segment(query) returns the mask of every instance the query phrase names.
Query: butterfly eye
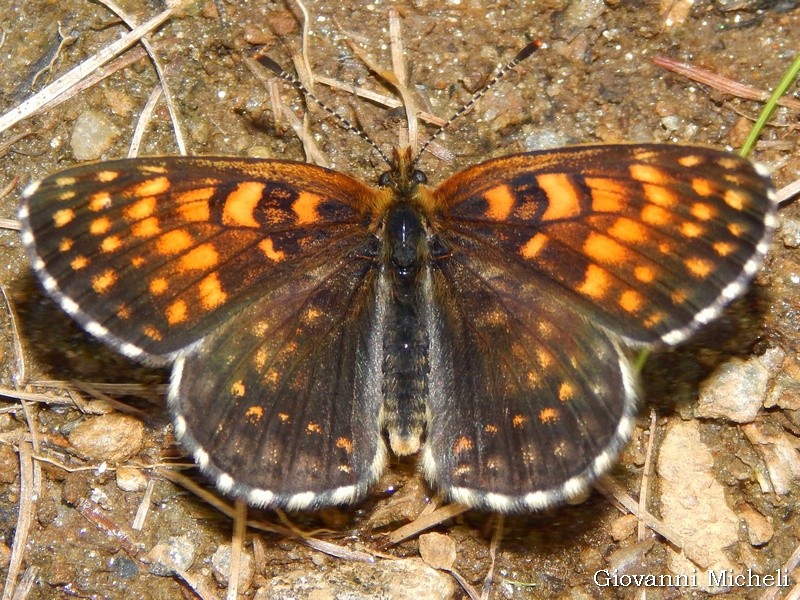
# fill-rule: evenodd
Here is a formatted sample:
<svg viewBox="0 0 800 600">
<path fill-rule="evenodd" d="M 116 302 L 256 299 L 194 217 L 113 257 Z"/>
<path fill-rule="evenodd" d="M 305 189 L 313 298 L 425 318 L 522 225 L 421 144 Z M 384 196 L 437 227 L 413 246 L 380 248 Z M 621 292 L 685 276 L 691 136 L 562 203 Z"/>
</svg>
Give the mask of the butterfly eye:
<svg viewBox="0 0 800 600">
<path fill-rule="evenodd" d="M 390 187 L 392 183 L 391 171 L 384 171 L 380 176 L 378 180 L 378 187 Z"/>
<path fill-rule="evenodd" d="M 411 175 L 411 179 L 414 183 L 419 184 L 426 184 L 428 181 L 426 174 L 424 172 L 415 169 Z"/>
</svg>

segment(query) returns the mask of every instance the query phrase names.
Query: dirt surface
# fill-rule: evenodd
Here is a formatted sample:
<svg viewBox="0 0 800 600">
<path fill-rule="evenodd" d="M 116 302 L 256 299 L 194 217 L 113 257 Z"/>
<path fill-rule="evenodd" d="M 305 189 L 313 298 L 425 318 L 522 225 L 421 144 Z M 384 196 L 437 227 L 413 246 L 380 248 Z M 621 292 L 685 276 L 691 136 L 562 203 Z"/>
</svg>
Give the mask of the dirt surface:
<svg viewBox="0 0 800 600">
<path fill-rule="evenodd" d="M 0 384 L 60 396 L 62 402 L 0 398 L 0 574 L 5 582 L 18 522 L 29 519 L 20 568 L 33 580 L 27 598 L 224 598 L 232 522 L 147 466 L 181 459 L 164 407 L 163 388 L 168 372 L 140 368 L 91 340 L 38 288 L 12 222 L 0 231 L 0 281 L 15 309 L 25 360 L 24 374 L 16 357 L 8 308 L 0 310 Z M 668 141 L 738 148 L 761 105 L 689 81 L 653 65 L 653 56 L 666 55 L 764 90 L 775 86 L 800 47 L 800 10 L 794 2 L 675 1 L 669 19 L 654 2 L 504 2 L 416 0 L 399 7 L 411 82 L 424 109 L 446 119 L 530 39 L 543 39 L 548 47 L 521 65 L 438 141 L 455 157 L 449 163 L 427 156 L 422 165 L 433 183 L 475 162 L 512 152 L 581 142 Z M 783 207 L 773 249 L 750 294 L 686 346 L 650 357 L 643 379 L 644 405 L 631 443 L 610 475 L 636 499 L 640 495 L 652 410 L 657 417 L 647 509 L 659 518 L 677 514 L 687 548 L 727 540 L 713 559 L 738 571 L 769 574 L 785 565 L 799 544 L 797 447 L 800 443 L 800 364 L 796 358 L 800 328 L 800 217 L 796 203 Z M 283 4 L 257 1 L 196 3 L 159 29 L 150 41 L 162 60 L 190 153 L 305 158 L 300 143 L 283 118 L 276 123 L 268 92 L 243 62 L 259 48 L 289 70 L 301 39 L 300 14 Z M 597 587 L 595 573 L 618 568 L 621 575 L 681 573 L 677 547 L 645 529 L 641 534 L 617 503 L 596 492 L 586 502 L 535 516 L 507 518 L 496 555 L 489 598 L 639 598 L 635 586 Z M 0 134 L 0 188 L 10 187 L 0 201 L 0 218 L 14 219 L 20 192 L 30 181 L 76 163 L 75 156 L 124 157 L 140 114 L 158 79 L 150 61 L 142 56 L 94 86 Z M 417 560 L 390 567 L 386 556 L 369 565 L 337 558 L 278 534 L 248 531 L 240 592 L 244 597 L 315 598 L 462 597 L 465 593 L 445 571 L 433 572 Z M 7 0 L 1 15 L 0 111 L 2 115 L 128 30 L 99 3 L 81 1 Z M 351 509 L 291 517 L 302 529 L 326 528 L 315 536 L 354 550 L 377 550 L 400 559 L 419 556 L 419 537 L 388 547 L 385 535 L 415 517 L 431 495 L 410 461 L 395 461 L 367 501 Z M 317 74 L 387 93 L 345 43 L 345 33 L 364 51 L 388 68 L 388 3 L 310 2 L 309 62 Z M 479 593 L 493 564 L 490 548 L 496 517 L 470 512 L 435 527 L 456 544 L 455 572 Z M 747 366 L 742 381 L 764 375 L 753 422 L 743 425 L 721 416 L 695 417 L 697 399 L 730 363 Z M 385 166 L 364 142 L 312 108 L 309 132 L 334 167 L 372 183 Z M 111 394 L 136 409 L 145 431 L 120 418 L 107 425 L 127 442 L 94 448 L 85 438 L 86 424 L 111 408 L 75 386 L 72 398 L 46 380 L 139 384 L 136 393 Z M 754 157 L 772 170 L 778 187 L 800 176 L 796 111 L 781 108 L 765 131 Z M 318 95 L 387 150 L 396 145 L 403 114 L 317 85 Z M 709 498 L 693 497 L 697 510 L 678 511 L 683 483 L 674 481 L 675 447 L 692 453 L 684 462 L 708 475 Z M 164 100 L 160 100 L 144 137 L 140 154 L 178 153 Z M 696 597 L 706 592 L 690 586 L 658 586 L 647 589 L 648 599 Z M 81 118 L 100 128 L 88 150 L 70 140 Z M 140 23 L 161 9 L 157 1 L 120 3 Z M 762 599 L 765 587 L 732 586 L 721 597 Z M 148 482 L 153 483 L 143 527 L 132 528 Z M 280 83 L 282 99 L 301 115 L 303 100 Z M 784 598 L 800 576 L 792 572 L 775 597 Z M 27 475 L 28 451 L 42 458 Z M 250 515 L 279 524 L 273 512 Z M 411 586 L 431 576 L 426 593 Z M 660 443 L 668 438 L 671 453 L 659 456 Z M 686 517 L 710 508 L 695 524 Z M 66 40 L 59 52 L 58 23 Z"/>
</svg>

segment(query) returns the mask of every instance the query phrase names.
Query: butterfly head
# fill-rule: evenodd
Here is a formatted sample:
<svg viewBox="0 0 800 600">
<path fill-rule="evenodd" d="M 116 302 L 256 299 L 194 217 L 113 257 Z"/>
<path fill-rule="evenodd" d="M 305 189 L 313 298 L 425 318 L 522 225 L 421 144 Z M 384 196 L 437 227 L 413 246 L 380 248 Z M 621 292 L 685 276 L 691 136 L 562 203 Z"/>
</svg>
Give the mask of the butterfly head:
<svg viewBox="0 0 800 600">
<path fill-rule="evenodd" d="M 377 185 L 383 188 L 390 188 L 396 192 L 399 196 L 408 196 L 412 194 L 419 185 L 427 183 L 427 177 L 423 171 L 414 168 L 415 161 L 412 156 L 411 149 L 407 147 L 395 149 L 393 153 L 393 158 L 390 164 L 390 169 L 381 174 Z"/>
</svg>

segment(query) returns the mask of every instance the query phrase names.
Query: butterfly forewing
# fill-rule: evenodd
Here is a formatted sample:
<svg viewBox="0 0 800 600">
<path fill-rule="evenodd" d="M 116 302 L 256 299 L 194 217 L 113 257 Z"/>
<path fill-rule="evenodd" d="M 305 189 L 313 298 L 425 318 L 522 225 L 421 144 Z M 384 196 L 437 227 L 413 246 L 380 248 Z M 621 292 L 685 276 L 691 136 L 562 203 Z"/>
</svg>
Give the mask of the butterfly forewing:
<svg viewBox="0 0 800 600">
<path fill-rule="evenodd" d="M 597 319 L 629 342 L 634 344 L 677 343 L 717 314 L 723 305 L 740 294 L 762 260 L 774 225 L 775 204 L 770 198 L 770 182 L 747 161 L 712 149 L 667 145 L 599 145 L 507 156 L 467 169 L 444 183 L 434 192 L 444 211 L 444 239 L 450 229 L 474 240 L 482 255 L 493 256 L 496 268 L 512 263 L 526 266 L 528 277 L 559 286 L 562 294 L 591 311 Z"/>
<path fill-rule="evenodd" d="M 172 357 L 226 321 L 255 295 L 267 295 L 299 272 L 335 262 L 367 235 L 360 223 L 373 191 L 350 177 L 317 167 L 287 162 L 224 158 L 164 158 L 125 160 L 80 166 L 50 177 L 28 192 L 22 211 L 23 238 L 32 256 L 33 264 L 49 292 L 88 330 L 133 357 Z"/>
</svg>

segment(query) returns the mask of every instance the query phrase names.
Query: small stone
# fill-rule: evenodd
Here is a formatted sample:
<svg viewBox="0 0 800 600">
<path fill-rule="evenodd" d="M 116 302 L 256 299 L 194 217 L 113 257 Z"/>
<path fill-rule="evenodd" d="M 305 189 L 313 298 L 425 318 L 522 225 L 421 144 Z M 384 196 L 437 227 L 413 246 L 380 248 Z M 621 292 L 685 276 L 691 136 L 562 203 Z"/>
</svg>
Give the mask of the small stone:
<svg viewBox="0 0 800 600">
<path fill-rule="evenodd" d="M 189 569 L 195 560 L 196 547 L 191 538 L 187 536 L 169 538 L 167 542 L 160 543 L 153 547 L 147 555 L 146 558 L 150 565 L 150 573 L 159 576 L 163 576 L 167 577 L 172 576 L 175 570 L 185 571 Z"/>
<path fill-rule="evenodd" d="M 79 456 L 85 459 L 93 461 L 105 461 L 109 463 L 116 464 L 123 462 L 141 451 L 144 441 L 144 425 L 137 419 L 130 416 L 114 413 L 86 419 L 72 430 L 68 437 L 70 443 Z"/>
<path fill-rule="evenodd" d="M 222 585 L 228 586 L 231 568 L 231 552 L 232 550 L 230 545 L 220 545 L 211 557 L 211 563 L 215 579 Z M 249 553 L 242 551 L 239 564 L 239 578 L 238 589 L 242 592 L 246 591 L 252 585 L 253 573 L 252 559 Z"/>
<path fill-rule="evenodd" d="M 613 539 L 618 542 L 628 538 L 635 532 L 638 524 L 638 519 L 635 515 L 629 514 L 618 518 L 611 524 L 610 531 Z"/>
<path fill-rule="evenodd" d="M 735 357 L 724 364 L 700 385 L 699 398 L 695 412 L 698 417 L 720 419 L 740 423 L 751 423 L 756 417 L 765 400 L 770 372 L 759 356 L 745 361 Z"/>
<path fill-rule="evenodd" d="M 133 467 L 121 466 L 116 470 L 116 482 L 118 487 L 124 491 L 133 492 L 143 491 L 147 485 L 147 478 L 141 470 Z"/>
<path fill-rule="evenodd" d="M 427 565 L 433 568 L 446 571 L 451 570 L 456 559 L 456 545 L 454 540 L 449 536 L 433 532 L 435 533 L 422 534 L 419 539 L 419 548 L 420 556 Z"/>
<path fill-rule="evenodd" d="M 686 548 L 693 553 L 702 554 L 715 571 L 733 566 L 725 551 L 726 547 L 738 542 L 739 518 L 727 504 L 723 485 L 717 481 L 712 450 L 703 442 L 699 423 L 695 421 L 677 421 L 668 426 L 661 447 L 657 463 L 657 474 L 664 480 L 661 484 L 660 508 L 663 521 L 692 545 Z M 695 565 L 682 554 L 670 549 L 668 553 L 668 566 L 671 572 L 677 575 L 697 575 L 699 581 L 708 581 L 706 574 L 698 573 Z"/>
<path fill-rule="evenodd" d="M 748 504 L 742 504 L 739 508 L 740 515 L 746 523 L 748 536 L 751 545 L 758 547 L 763 545 L 770 541 L 774 534 L 774 529 L 768 519 Z"/>
<path fill-rule="evenodd" d="M 85 111 L 79 115 L 74 123 L 71 138 L 71 145 L 73 156 L 78 160 L 95 160 L 101 157 L 103 153 L 107 151 L 120 136 L 120 130 L 103 114 L 96 111 Z"/>
</svg>

